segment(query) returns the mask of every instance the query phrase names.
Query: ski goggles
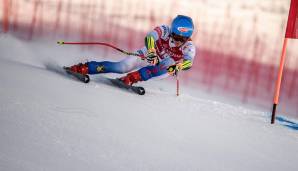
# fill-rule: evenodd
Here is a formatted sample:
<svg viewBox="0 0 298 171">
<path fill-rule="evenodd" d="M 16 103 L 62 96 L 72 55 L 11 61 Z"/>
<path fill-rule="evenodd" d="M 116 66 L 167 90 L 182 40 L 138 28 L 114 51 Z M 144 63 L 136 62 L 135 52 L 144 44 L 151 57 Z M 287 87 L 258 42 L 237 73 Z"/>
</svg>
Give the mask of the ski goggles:
<svg viewBox="0 0 298 171">
<path fill-rule="evenodd" d="M 171 37 L 172 37 L 174 41 L 180 42 L 184 43 L 185 42 L 189 39 L 189 37 L 185 37 L 175 34 L 176 33 L 171 33 Z"/>
</svg>

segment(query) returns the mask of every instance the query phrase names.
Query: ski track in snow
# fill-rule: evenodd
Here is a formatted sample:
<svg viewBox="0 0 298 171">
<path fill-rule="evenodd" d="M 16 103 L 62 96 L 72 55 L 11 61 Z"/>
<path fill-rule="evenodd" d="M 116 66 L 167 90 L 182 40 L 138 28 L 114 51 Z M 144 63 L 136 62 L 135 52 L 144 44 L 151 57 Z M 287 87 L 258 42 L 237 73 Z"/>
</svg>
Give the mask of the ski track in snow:
<svg viewBox="0 0 298 171">
<path fill-rule="evenodd" d="M 78 62 L 78 56 L 89 56 L 83 52 L 70 48 L 62 49 L 42 40 L 28 43 L 8 35 L 1 37 L 0 44 L 0 78 L 1 82 L 0 91 L 0 170 L 294 170 L 298 170 L 298 132 L 278 124 L 270 125 L 268 114 L 225 103 L 209 100 L 184 93 L 176 98 L 173 85 L 165 81 L 153 81 L 140 84 L 146 88 L 146 96 L 140 96 L 106 84 L 104 77 L 112 77 L 116 75 L 92 76 L 90 83 L 84 84 L 67 76 L 60 67 Z M 277 120 L 282 124 L 295 125 L 296 123 L 281 117 Z"/>
</svg>

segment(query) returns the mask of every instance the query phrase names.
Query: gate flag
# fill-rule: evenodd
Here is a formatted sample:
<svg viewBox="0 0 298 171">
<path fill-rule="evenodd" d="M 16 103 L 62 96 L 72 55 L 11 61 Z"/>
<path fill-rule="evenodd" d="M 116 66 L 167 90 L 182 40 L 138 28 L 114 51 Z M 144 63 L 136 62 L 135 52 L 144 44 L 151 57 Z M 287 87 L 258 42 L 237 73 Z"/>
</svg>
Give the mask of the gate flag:
<svg viewBox="0 0 298 171">
<path fill-rule="evenodd" d="M 298 39 L 298 0 L 291 0 L 290 8 L 289 13 L 287 25 L 286 33 L 285 37 L 288 38 Z"/>
<path fill-rule="evenodd" d="M 274 124 L 275 120 L 276 110 L 279 99 L 280 90 L 281 86 L 283 70 L 285 61 L 286 51 L 286 50 L 288 39 L 298 39 L 298 0 L 291 0 L 289 13 L 287 25 L 286 32 L 283 45 L 282 52 L 280 60 L 280 64 L 279 68 L 278 75 L 275 86 L 275 93 L 273 102 L 272 115 L 271 120 L 271 124 Z"/>
</svg>

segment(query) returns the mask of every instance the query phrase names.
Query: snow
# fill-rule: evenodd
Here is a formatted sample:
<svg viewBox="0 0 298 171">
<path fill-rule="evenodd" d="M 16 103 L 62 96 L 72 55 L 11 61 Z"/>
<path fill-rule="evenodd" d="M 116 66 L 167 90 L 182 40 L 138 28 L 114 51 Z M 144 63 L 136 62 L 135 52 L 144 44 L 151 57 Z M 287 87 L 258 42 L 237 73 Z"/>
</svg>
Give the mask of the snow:
<svg viewBox="0 0 298 171">
<path fill-rule="evenodd" d="M 99 54 L 91 51 L 82 51 L 77 47 L 68 46 L 63 47 L 55 45 L 54 41 L 37 40 L 32 42 L 26 42 L 7 34 L 0 37 L 0 166 L 0 170 L 184 170 L 294 170 L 298 170 L 298 136 L 297 131 L 278 124 L 273 125 L 269 124 L 269 118 L 266 113 L 237 106 L 201 97 L 190 92 L 195 91 L 183 86 L 182 96 L 176 97 L 173 81 L 151 81 L 140 84 L 146 88 L 147 93 L 144 97 L 116 88 L 104 83 L 101 76 L 92 76 L 92 81 L 88 84 L 83 84 L 68 77 L 60 70 L 59 66 L 68 65 L 92 58 L 100 61 Z M 104 75 L 112 78 L 116 75 Z"/>
</svg>

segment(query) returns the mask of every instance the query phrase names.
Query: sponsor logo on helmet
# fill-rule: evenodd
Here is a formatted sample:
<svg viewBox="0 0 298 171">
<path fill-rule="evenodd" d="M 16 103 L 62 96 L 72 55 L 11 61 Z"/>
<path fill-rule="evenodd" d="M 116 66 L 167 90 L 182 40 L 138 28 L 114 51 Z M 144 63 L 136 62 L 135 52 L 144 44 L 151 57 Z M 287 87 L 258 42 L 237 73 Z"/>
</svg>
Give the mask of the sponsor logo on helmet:
<svg viewBox="0 0 298 171">
<path fill-rule="evenodd" d="M 190 31 L 190 29 L 185 27 L 178 27 L 177 29 L 181 32 L 186 32 Z"/>
</svg>

